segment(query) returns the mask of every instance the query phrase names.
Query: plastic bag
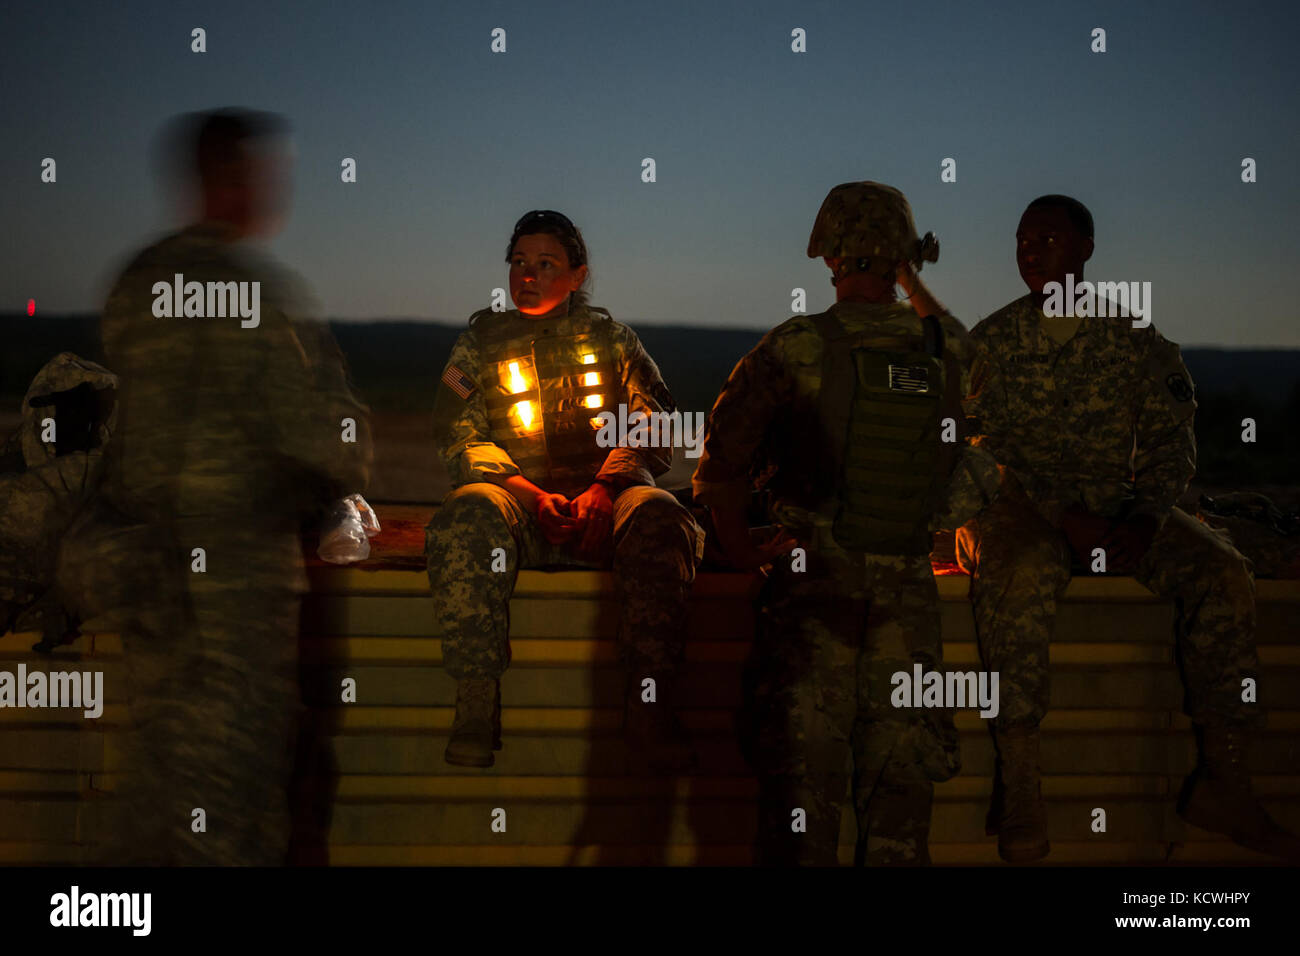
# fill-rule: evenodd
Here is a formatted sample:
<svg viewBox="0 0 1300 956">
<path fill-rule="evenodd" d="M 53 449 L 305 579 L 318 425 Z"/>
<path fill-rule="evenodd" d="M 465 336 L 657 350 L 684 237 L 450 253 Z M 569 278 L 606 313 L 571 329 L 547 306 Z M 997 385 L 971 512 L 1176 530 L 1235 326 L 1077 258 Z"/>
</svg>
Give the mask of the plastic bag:
<svg viewBox="0 0 1300 956">
<path fill-rule="evenodd" d="M 317 554 L 324 561 L 336 564 L 347 564 L 365 560 L 369 557 L 371 551 L 369 538 L 378 534 L 381 530 L 377 515 L 360 494 L 352 494 L 338 501 L 331 509 L 322 526 Z"/>
</svg>

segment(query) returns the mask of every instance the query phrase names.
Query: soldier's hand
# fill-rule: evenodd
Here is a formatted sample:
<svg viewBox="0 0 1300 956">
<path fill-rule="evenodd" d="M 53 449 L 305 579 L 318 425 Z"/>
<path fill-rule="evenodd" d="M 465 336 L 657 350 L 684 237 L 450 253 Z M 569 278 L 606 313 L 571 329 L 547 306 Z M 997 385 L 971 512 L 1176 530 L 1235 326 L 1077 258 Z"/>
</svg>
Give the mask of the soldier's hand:
<svg viewBox="0 0 1300 956">
<path fill-rule="evenodd" d="M 1102 540 L 1100 546 L 1105 550 L 1108 572 L 1132 573 L 1149 548 L 1157 529 L 1157 521 L 1153 516 L 1143 514 L 1118 522 Z"/>
<path fill-rule="evenodd" d="M 795 548 L 800 546 L 800 542 L 783 529 L 779 529 L 772 537 L 765 541 L 756 543 L 747 539 L 743 542 L 734 543 L 727 551 L 728 561 L 739 570 L 752 570 L 771 563 L 788 554 Z"/>
<path fill-rule="evenodd" d="M 536 515 L 543 535 L 550 544 L 562 544 L 571 539 L 578 528 L 578 523 L 570 516 L 571 502 L 562 494 L 544 493 L 537 496 L 537 510 Z"/>
<path fill-rule="evenodd" d="M 1066 511 L 1061 520 L 1061 530 L 1065 535 L 1074 554 L 1081 561 L 1087 563 L 1091 561 L 1093 549 L 1101 545 L 1102 540 L 1110 533 L 1112 524 L 1110 519 L 1095 515 L 1076 505 Z M 1106 565 L 1110 566 L 1109 552 Z"/>
<path fill-rule="evenodd" d="M 612 530 L 613 502 L 609 490 L 604 484 L 593 483 L 587 490 L 573 500 L 571 510 L 577 522 L 577 533 L 581 535 L 576 551 L 579 557 L 585 560 L 598 560 L 602 558 L 609 543 Z"/>
</svg>

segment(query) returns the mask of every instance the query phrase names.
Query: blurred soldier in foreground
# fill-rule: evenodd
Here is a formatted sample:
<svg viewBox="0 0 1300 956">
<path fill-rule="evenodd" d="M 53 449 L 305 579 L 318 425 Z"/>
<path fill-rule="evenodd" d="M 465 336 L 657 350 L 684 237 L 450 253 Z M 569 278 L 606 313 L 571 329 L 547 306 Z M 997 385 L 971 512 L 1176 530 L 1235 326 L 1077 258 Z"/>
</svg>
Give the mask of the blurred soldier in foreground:
<svg viewBox="0 0 1300 956">
<path fill-rule="evenodd" d="M 675 677 L 681 666 L 687 605 L 704 535 L 675 497 L 653 484 L 671 466 L 671 447 L 601 447 L 596 420 L 603 413 L 668 413 L 676 407 L 652 359 L 631 330 L 586 301 L 587 251 L 579 230 L 559 212 L 533 211 L 518 220 L 508 246 L 509 286 L 516 310 L 476 312 L 454 346 L 438 387 L 433 436 L 455 486 L 427 527 L 426 554 L 446 670 L 458 680 L 456 714 L 444 759 L 455 765 L 488 767 L 501 746 L 499 681 L 509 662 L 508 605 L 519 569 L 557 564 L 612 568 L 620 606 L 618 645 L 626 669 L 625 734 L 634 751 L 656 771 L 686 770 L 695 758 L 670 711 Z"/>
<path fill-rule="evenodd" d="M 305 588 L 299 533 L 302 520 L 342 493 L 363 491 L 371 455 L 364 407 L 350 394 L 341 357 L 325 325 L 301 321 L 310 307 L 301 284 L 252 243 L 278 230 L 286 199 L 287 158 L 278 139 L 283 123 L 272 115 L 230 110 L 188 117 L 176 127 L 176 156 L 198 188 L 199 221 L 145 249 L 128 266 L 109 295 L 102 324 L 103 349 L 121 384 L 118 427 L 107 449 L 103 508 L 78 530 L 80 557 L 60 573 L 97 583 L 103 612 L 122 629 L 131 724 L 121 759 L 120 814 L 98 837 L 106 864 L 283 864 L 289 839 L 287 788 L 299 702 L 296 667 L 299 596 Z M 353 421 L 356 441 L 345 441 L 346 418 Z"/>
<path fill-rule="evenodd" d="M 23 421 L 0 448 L 0 631 L 40 628 L 44 636 L 37 649 L 48 650 L 76 635 L 78 619 L 74 595 L 61 595 L 54 583 L 60 545 L 69 527 L 97 492 L 102 476 L 102 448 L 111 433 L 116 415 L 116 377 L 100 366 L 65 351 L 47 363 L 33 379 L 22 404 Z"/>
<path fill-rule="evenodd" d="M 918 240 L 907 200 L 894 188 L 863 181 L 838 186 L 824 199 L 806 253 L 823 257 L 833 274 L 837 303 L 821 315 L 795 316 L 773 330 L 737 365 L 713 408 L 693 486 L 696 499 L 708 506 L 722 547 L 738 569 L 774 562 L 763 600 L 765 608 L 746 681 L 752 722 L 751 758 L 760 776 L 759 862 L 835 865 L 843 800 L 850 783 L 858 824 L 857 864 L 927 864 L 933 783 L 956 774 L 961 760 L 951 710 L 892 707 L 893 674 L 943 671 L 938 599 L 930 561 L 932 527 L 955 527 L 976 513 L 997 490 L 993 460 L 966 446 L 957 433 L 972 351 L 964 328 L 935 300 L 916 275 L 913 266 L 937 258 L 937 242 Z M 774 464 L 772 518 L 781 531 L 761 546 L 752 542 L 744 516 L 750 493 L 749 475 L 755 462 Z M 806 833 L 791 832 L 794 809 L 807 811 Z M 910 294 L 910 305 L 896 302 L 895 282 Z"/>
<path fill-rule="evenodd" d="M 1174 507 L 1195 471 L 1193 386 L 1177 347 L 1151 327 L 1134 328 L 1131 317 L 1047 317 L 1043 311 L 1046 283 L 1082 282 L 1084 266 L 1094 249 L 1092 216 L 1080 202 L 1054 194 L 1031 202 L 1017 230 L 1017 263 L 1029 293 L 985 319 L 971 333 L 981 350 L 968 409 L 979 434 L 973 441 L 1003 465 L 1003 491 L 995 505 L 958 532 L 958 560 L 973 576 L 971 593 L 983 665 L 1000 673 L 1003 702 L 994 726 L 1000 772 L 988 829 L 998 834 L 1000 855 L 1008 861 L 1035 861 L 1050 852 L 1039 780 L 1039 725 L 1048 708 L 1048 649 L 1059 599 L 1070 581 L 1072 558 L 1087 567 L 1104 551 L 1106 572 L 1132 575 L 1156 594 L 1175 601 L 1178 653 L 1199 749 L 1199 766 L 1186 782 L 1178 808 L 1183 819 L 1258 850 L 1297 857 L 1297 840 L 1276 827 L 1252 794 L 1246 764 L 1247 730 L 1262 719 L 1251 688 L 1257 680 L 1254 587 L 1250 566 L 1226 536 Z"/>
</svg>

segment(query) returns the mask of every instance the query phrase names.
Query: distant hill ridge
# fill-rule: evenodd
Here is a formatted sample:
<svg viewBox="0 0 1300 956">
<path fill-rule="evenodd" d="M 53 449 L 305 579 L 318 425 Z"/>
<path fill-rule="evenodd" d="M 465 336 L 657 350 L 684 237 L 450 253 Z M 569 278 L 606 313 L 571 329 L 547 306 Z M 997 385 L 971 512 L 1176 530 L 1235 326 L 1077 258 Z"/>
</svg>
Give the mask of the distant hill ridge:
<svg viewBox="0 0 1300 956">
<path fill-rule="evenodd" d="M 400 319 L 367 321 L 331 320 L 331 326 L 351 366 L 354 377 L 371 402 L 393 402 L 412 410 L 431 397 L 440 371 L 464 324 Z M 658 365 L 682 407 L 707 409 L 736 362 L 759 341 L 766 330 L 707 328 L 678 325 L 641 324 L 629 321 Z M 21 396 L 36 371 L 53 355 L 65 349 L 99 361 L 98 316 L 36 317 L 0 314 L 0 396 Z M 1264 349 L 1184 348 L 1184 358 L 1199 389 L 1204 393 L 1248 390 L 1268 406 L 1282 405 L 1300 384 L 1300 349 Z"/>
</svg>

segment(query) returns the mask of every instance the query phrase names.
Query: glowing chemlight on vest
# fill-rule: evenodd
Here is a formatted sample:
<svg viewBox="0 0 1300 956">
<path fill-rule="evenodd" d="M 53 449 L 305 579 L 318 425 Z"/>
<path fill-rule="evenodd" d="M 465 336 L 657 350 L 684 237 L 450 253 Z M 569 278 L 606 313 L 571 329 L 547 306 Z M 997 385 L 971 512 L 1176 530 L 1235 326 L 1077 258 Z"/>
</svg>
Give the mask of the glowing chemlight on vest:
<svg viewBox="0 0 1300 956">
<path fill-rule="evenodd" d="M 508 363 L 508 368 L 510 380 L 510 390 L 511 394 L 517 394 L 526 390 L 528 386 L 526 381 L 520 372 L 518 362 L 513 361 Z"/>
<path fill-rule="evenodd" d="M 584 374 L 583 381 L 584 386 L 595 386 L 601 384 L 598 372 L 589 372 Z M 603 395 L 588 395 L 585 399 L 585 405 L 589 408 L 600 408 L 603 402 Z M 597 359 L 593 353 L 582 354 L 582 361 L 583 365 L 595 364 Z"/>
<path fill-rule="evenodd" d="M 527 381 L 521 372 L 517 361 L 508 362 L 509 388 L 510 394 L 517 394 L 528 390 L 529 386 Z M 513 408 L 523 428 L 528 430 L 531 426 L 533 419 L 533 411 L 531 402 L 526 400 L 516 403 Z"/>
</svg>

